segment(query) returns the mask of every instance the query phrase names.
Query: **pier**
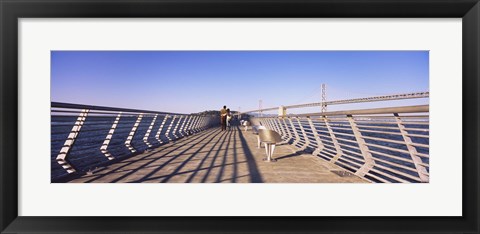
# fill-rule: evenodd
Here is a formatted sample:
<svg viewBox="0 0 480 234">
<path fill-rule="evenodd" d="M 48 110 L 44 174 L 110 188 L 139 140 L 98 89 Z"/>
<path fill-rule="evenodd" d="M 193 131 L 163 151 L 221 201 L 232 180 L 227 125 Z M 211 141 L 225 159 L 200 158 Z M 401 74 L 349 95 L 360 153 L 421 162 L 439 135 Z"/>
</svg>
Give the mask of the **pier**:
<svg viewBox="0 0 480 234">
<path fill-rule="evenodd" d="M 71 181 L 72 182 L 102 183 L 107 182 L 134 183 L 145 182 L 156 183 L 163 182 L 186 183 L 327 183 L 360 183 L 367 182 L 353 175 L 345 176 L 333 173 L 344 170 L 341 167 L 329 164 L 317 157 L 297 151 L 289 144 L 279 145 L 275 151 L 276 163 L 266 163 L 261 159 L 265 157 L 265 149 L 256 147 L 257 138 L 250 132 L 242 131 L 237 125 L 230 130 L 222 131 L 218 128 L 211 128 L 194 135 L 184 138 L 172 143 L 163 145 L 153 150 L 145 152 L 114 164 L 100 168 Z"/>
<path fill-rule="evenodd" d="M 326 106 L 328 103 L 313 103 L 301 105 L 260 109 L 241 113 L 241 118 L 247 125 L 240 125 L 240 118 L 234 121 L 232 127 L 226 131 L 220 131 L 218 115 L 172 113 L 64 103 L 52 103 L 52 182 L 89 183 L 424 183 L 429 181 L 429 105 L 392 107 L 298 114 L 286 114 L 286 109 L 316 106 Z M 277 144 L 273 153 L 274 162 L 263 161 L 266 156 L 265 144 L 258 145 L 258 134 L 254 134 L 258 126 L 274 131 L 280 135 L 282 141 Z M 332 101 L 328 105 L 428 97 L 428 92 Z M 279 110 L 278 114 L 263 115 L 265 111 Z"/>
</svg>

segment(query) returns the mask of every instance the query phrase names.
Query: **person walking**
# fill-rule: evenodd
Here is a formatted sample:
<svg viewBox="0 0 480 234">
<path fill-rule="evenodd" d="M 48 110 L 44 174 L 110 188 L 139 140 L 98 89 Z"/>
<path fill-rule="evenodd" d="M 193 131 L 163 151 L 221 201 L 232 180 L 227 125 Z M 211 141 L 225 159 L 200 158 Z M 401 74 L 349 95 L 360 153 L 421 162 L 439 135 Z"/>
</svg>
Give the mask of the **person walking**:
<svg viewBox="0 0 480 234">
<path fill-rule="evenodd" d="M 220 114 L 221 126 L 221 131 L 226 130 L 226 126 L 227 110 L 226 106 L 223 106 L 223 109 L 220 110 Z"/>
<path fill-rule="evenodd" d="M 232 115 L 230 111 L 230 109 L 227 109 L 226 121 L 226 125 L 228 128 L 229 131 L 231 128 L 231 121 L 233 116 Z"/>
</svg>

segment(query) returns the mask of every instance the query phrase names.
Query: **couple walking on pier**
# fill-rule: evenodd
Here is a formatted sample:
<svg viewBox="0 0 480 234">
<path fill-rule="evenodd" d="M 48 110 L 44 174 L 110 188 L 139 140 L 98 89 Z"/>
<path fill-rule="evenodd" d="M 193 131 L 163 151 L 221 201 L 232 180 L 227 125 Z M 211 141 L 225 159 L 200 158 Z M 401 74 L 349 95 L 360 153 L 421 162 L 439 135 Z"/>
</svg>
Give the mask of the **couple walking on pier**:
<svg viewBox="0 0 480 234">
<path fill-rule="evenodd" d="M 226 130 L 228 126 L 229 130 L 230 129 L 231 123 L 230 123 L 233 117 L 232 113 L 231 113 L 229 108 L 228 110 L 226 106 L 223 106 L 223 109 L 220 110 L 220 115 L 222 131 Z"/>
</svg>

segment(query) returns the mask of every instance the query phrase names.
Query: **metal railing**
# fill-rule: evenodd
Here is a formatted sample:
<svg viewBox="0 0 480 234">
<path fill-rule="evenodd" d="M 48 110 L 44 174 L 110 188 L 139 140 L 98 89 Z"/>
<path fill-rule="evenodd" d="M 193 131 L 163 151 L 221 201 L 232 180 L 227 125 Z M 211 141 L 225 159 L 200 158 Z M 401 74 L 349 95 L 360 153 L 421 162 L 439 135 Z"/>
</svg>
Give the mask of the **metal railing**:
<svg viewBox="0 0 480 234">
<path fill-rule="evenodd" d="M 86 172 L 97 166 L 113 160 L 127 157 L 147 150 L 206 129 L 219 123 L 218 116 L 210 116 L 194 114 L 183 114 L 131 109 L 52 102 L 51 107 L 51 179 L 57 179 L 76 172 Z"/>
<path fill-rule="evenodd" d="M 256 125 L 262 125 L 281 134 L 284 141 L 293 145 L 299 150 L 310 152 L 314 155 L 333 164 L 337 165 L 354 174 L 371 182 L 396 183 L 429 182 L 429 105 L 413 106 L 369 109 L 293 115 L 274 117 L 252 117 L 251 122 Z"/>
</svg>

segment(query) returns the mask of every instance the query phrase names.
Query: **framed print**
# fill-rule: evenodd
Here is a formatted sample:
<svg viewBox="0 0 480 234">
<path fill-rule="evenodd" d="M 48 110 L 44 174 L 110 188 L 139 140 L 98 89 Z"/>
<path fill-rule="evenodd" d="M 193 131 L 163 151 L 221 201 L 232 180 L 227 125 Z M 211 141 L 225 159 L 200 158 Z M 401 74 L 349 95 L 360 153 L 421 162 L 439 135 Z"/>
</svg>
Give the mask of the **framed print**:
<svg viewBox="0 0 480 234">
<path fill-rule="evenodd" d="M 326 232 L 431 232 L 478 233 L 478 107 L 479 1 L 341 1 L 156 1 L 38 1 L 1 1 L 1 116 L 0 121 L 1 233 L 71 232 L 84 233 L 247 232 Z"/>
</svg>

